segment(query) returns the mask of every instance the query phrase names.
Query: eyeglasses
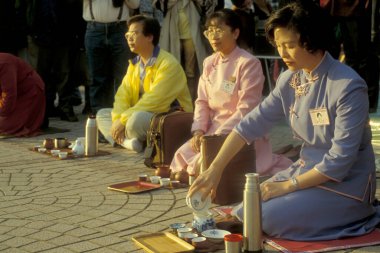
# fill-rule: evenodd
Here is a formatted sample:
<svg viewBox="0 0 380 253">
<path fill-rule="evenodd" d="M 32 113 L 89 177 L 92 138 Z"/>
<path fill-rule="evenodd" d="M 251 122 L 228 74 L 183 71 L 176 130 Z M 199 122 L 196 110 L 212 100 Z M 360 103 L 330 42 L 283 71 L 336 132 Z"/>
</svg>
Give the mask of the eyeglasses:
<svg viewBox="0 0 380 253">
<path fill-rule="evenodd" d="M 138 31 L 130 31 L 125 34 L 125 38 L 128 40 L 130 39 L 135 40 L 137 36 L 139 33 Z"/>
<path fill-rule="evenodd" d="M 211 39 L 213 35 L 214 38 L 221 38 L 223 35 L 225 31 L 220 28 L 208 28 L 208 29 L 203 32 L 205 33 L 203 33 L 206 38 Z"/>
</svg>

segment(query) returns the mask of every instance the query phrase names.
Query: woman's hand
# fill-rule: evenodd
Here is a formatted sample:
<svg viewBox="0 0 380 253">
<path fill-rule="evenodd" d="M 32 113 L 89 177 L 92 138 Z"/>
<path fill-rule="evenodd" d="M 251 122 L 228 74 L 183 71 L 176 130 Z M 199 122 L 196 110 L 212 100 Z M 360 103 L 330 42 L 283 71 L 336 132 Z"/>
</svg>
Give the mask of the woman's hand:
<svg viewBox="0 0 380 253">
<path fill-rule="evenodd" d="M 191 146 L 193 151 L 197 153 L 201 152 L 200 151 L 201 142 L 201 138 L 204 134 L 205 133 L 201 130 L 198 130 L 193 133 L 193 136 L 191 140 Z"/>
<path fill-rule="evenodd" d="M 120 144 L 124 141 L 125 137 L 125 126 L 121 123 L 119 119 L 117 119 L 112 123 L 111 130 L 111 134 L 112 138 L 116 141 L 116 143 Z"/>
<path fill-rule="evenodd" d="M 292 192 L 292 186 L 290 182 L 291 181 L 284 181 L 280 182 L 263 182 L 260 186 L 261 193 L 262 199 L 263 201 L 267 201 L 273 198 L 279 197 L 289 193 Z"/>
<path fill-rule="evenodd" d="M 207 196 L 207 195 L 211 194 L 211 198 L 214 198 L 216 194 L 216 190 L 218 185 L 221 178 L 222 172 L 221 170 L 213 169 L 211 167 L 198 176 L 191 186 L 187 195 L 191 197 L 194 193 L 199 191 L 202 192 L 202 200 L 204 200 Z"/>
</svg>

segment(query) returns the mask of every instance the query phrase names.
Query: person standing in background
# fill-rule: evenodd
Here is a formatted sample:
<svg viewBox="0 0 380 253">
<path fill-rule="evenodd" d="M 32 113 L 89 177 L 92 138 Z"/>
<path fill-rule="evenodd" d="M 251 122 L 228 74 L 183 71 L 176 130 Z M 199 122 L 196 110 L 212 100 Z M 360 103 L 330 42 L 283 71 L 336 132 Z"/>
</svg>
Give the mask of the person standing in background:
<svg viewBox="0 0 380 253">
<path fill-rule="evenodd" d="M 26 11 L 26 4 L 25 0 L 2 0 L 0 3 L 0 38 L 1 36 L 0 45 L 0 52 L 4 52 L 12 54 L 21 57 L 27 61 L 26 53 L 27 43 L 27 34 Z"/>
<path fill-rule="evenodd" d="M 156 6 L 163 11 L 164 15 L 160 40 L 160 47 L 174 55 L 181 64 L 185 72 L 189 89 L 194 102 L 196 98 L 198 73 L 202 73 L 203 69 L 202 64 L 208 54 L 206 41 L 202 38 L 203 34 L 201 23 L 202 15 L 207 15 L 199 12 L 195 2 L 190 0 L 161 0 L 156 2 Z M 213 0 L 213 6 L 208 9 L 212 13 L 218 2 Z"/>
<path fill-rule="evenodd" d="M 83 18 L 87 21 L 87 25 L 85 37 L 85 46 L 88 60 L 88 64 L 90 76 L 90 104 L 94 114 L 101 108 L 112 107 L 114 96 L 125 74 L 128 67 L 128 59 L 132 57 L 124 36 L 127 29 L 126 21 L 129 19 L 129 10 L 139 8 L 140 0 L 83 0 Z"/>
<path fill-rule="evenodd" d="M 344 62 L 355 70 L 366 82 L 368 86 L 368 94 L 370 105 L 369 112 L 376 112 L 378 102 L 379 84 L 379 60 L 374 49 L 377 45 L 371 43 L 371 30 L 372 0 L 354 0 L 350 1 L 342 0 L 337 0 L 333 1 L 329 0 L 321 0 L 320 5 L 334 17 L 333 24 L 336 38 L 334 48 L 331 52 L 334 58 L 338 59 L 341 53 L 341 45 L 343 45 L 344 58 Z"/>
</svg>

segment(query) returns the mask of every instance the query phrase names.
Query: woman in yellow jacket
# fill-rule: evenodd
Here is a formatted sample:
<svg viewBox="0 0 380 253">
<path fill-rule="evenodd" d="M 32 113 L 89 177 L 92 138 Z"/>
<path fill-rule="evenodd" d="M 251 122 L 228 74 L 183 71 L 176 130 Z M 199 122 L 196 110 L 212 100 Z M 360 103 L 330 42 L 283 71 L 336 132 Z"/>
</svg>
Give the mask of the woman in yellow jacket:
<svg viewBox="0 0 380 253">
<path fill-rule="evenodd" d="M 181 66 L 175 58 L 167 52 L 159 48 L 158 44 L 160 33 L 160 26 L 157 20 L 152 18 L 138 15 L 131 18 L 128 24 L 128 31 L 126 34 L 126 38 L 131 51 L 139 55 L 131 61 L 126 74 L 115 96 L 114 107 L 100 110 L 97 114 L 97 118 L 99 129 L 108 141 L 113 145 L 116 143 L 128 149 L 138 152 L 142 151 L 142 143 L 146 138 L 146 133 L 149 127 L 150 120 L 154 113 L 165 112 L 169 111 L 170 107 L 173 103 L 178 104 L 186 111 L 192 111 L 193 108 L 190 94 L 187 85 L 185 74 Z"/>
</svg>

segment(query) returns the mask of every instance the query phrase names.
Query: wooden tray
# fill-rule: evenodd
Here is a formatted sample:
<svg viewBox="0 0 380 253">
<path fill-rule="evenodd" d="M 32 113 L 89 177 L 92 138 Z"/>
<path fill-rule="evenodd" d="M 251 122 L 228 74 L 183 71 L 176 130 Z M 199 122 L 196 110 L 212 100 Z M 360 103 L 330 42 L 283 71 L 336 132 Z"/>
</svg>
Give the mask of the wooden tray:
<svg viewBox="0 0 380 253">
<path fill-rule="evenodd" d="M 157 189 L 161 187 L 159 184 L 154 184 L 147 182 L 135 181 L 131 181 L 129 182 L 125 182 L 112 185 L 108 186 L 108 189 L 122 192 L 129 193 L 139 193 L 149 191 L 155 189 Z"/>
<path fill-rule="evenodd" d="M 68 160 L 80 158 L 86 158 L 95 157 L 99 156 L 110 155 L 111 153 L 107 151 L 99 150 L 98 151 L 95 155 L 88 156 L 84 155 L 78 155 L 74 154 L 70 148 L 66 148 L 58 149 L 62 152 L 68 152 L 67 158 L 59 158 L 58 156 L 54 156 L 51 154 L 51 150 L 53 149 L 47 149 L 46 152 L 39 152 L 34 148 L 28 148 L 28 150 L 38 153 L 42 154 L 47 155 L 56 159 L 63 160 Z"/>
<path fill-rule="evenodd" d="M 151 253 L 187 253 L 194 252 L 195 248 L 190 244 L 169 232 L 163 232 L 159 233 L 155 233 L 151 234 L 132 237 L 132 240 L 146 252 Z"/>
</svg>

